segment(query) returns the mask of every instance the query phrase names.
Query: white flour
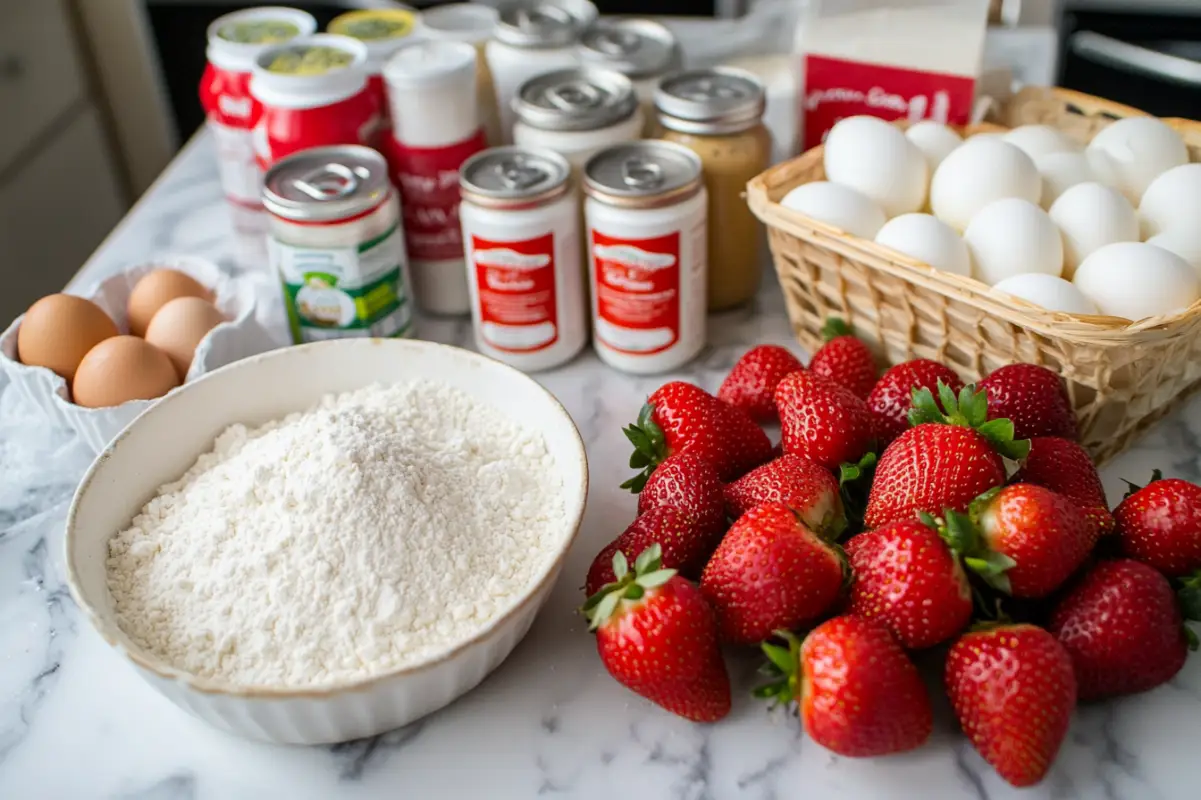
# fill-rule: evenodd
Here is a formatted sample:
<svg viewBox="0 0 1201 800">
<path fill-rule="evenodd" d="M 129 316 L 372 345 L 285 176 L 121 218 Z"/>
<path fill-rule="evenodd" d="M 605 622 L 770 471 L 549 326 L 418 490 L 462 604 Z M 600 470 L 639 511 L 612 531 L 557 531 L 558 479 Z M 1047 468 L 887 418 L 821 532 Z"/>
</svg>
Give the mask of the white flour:
<svg viewBox="0 0 1201 800">
<path fill-rule="evenodd" d="M 313 410 L 252 430 L 238 424 L 228 429 L 179 481 L 166 486 L 109 545 L 108 580 L 121 628 L 139 646 L 187 672 L 243 686 L 313 687 L 373 675 L 420 661 L 470 638 L 479 628 L 509 608 L 545 566 L 567 531 L 559 476 L 543 439 L 455 389 L 438 383 L 420 382 L 327 397 Z"/>
</svg>

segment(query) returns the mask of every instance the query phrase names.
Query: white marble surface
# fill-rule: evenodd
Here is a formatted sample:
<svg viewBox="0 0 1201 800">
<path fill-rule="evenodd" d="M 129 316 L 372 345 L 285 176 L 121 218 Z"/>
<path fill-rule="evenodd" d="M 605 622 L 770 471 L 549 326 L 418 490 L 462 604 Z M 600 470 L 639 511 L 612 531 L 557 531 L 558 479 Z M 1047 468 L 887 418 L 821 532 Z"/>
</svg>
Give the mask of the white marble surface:
<svg viewBox="0 0 1201 800">
<path fill-rule="evenodd" d="M 939 702 L 936 734 L 923 751 L 886 759 L 855 761 L 832 756 L 804 736 L 795 717 L 765 710 L 748 696 L 758 661 L 750 653 L 730 654 L 737 695 L 732 715 L 720 724 L 700 727 L 672 717 L 629 693 L 606 676 L 575 608 L 583 575 L 594 552 L 621 530 L 634 515 L 635 499 L 617 488 L 626 475 L 627 445 L 619 430 L 660 381 L 683 376 L 714 389 L 737 355 L 754 343 L 791 341 L 775 278 L 769 278 L 753 307 L 712 318 L 709 348 L 680 374 L 640 380 L 608 370 L 590 354 L 538 378 L 565 403 L 587 441 L 593 479 L 585 527 L 552 599 L 514 655 L 474 693 L 422 722 L 375 739 L 322 748 L 289 748 L 243 742 L 206 727 L 151 691 L 82 621 L 64 588 L 60 555 L 66 503 L 89 458 L 66 434 L 35 425 L 15 394 L 0 387 L 0 798 L 134 798 L 156 800 L 387 798 L 636 798 L 706 800 L 733 798 L 1060 798 L 1172 800 L 1196 797 L 1195 749 L 1201 738 L 1201 655 L 1171 684 L 1141 697 L 1080 710 L 1053 773 L 1040 788 L 1020 793 L 1006 788 L 956 731 L 943 702 Z M 85 283 L 159 251 L 179 251 L 211 256 L 232 270 L 228 222 L 218 191 L 210 141 L 197 138 L 83 270 L 78 282 Z M 1195 402 L 1163 423 L 1103 473 L 1113 500 L 1120 496 L 1121 477 L 1142 478 L 1155 466 L 1188 479 L 1200 480 L 1201 405 Z M 422 326 L 422 336 L 459 344 L 470 341 L 465 322 L 439 321 Z"/>
</svg>

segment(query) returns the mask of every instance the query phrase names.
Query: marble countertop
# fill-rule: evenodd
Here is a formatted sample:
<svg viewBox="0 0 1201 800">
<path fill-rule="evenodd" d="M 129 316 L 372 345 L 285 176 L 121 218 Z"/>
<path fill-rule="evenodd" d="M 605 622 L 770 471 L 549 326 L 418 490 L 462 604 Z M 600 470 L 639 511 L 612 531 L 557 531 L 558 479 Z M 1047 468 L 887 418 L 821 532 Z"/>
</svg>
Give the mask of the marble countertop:
<svg viewBox="0 0 1201 800">
<path fill-rule="evenodd" d="M 958 733 L 944 701 L 938 700 L 936 733 L 927 747 L 909 755 L 865 761 L 838 758 L 806 739 L 795 716 L 765 709 L 748 696 L 758 662 L 752 653 L 731 654 L 737 700 L 728 720 L 703 727 L 673 717 L 626 691 L 605 674 L 576 608 L 589 559 L 635 516 L 635 498 L 617 487 L 627 474 L 628 445 L 619 431 L 657 384 L 678 376 L 714 389 L 739 353 L 758 342 L 791 343 L 781 293 L 770 276 L 753 306 L 711 318 L 710 345 L 697 360 L 675 375 L 636 379 L 605 368 L 591 353 L 537 378 L 563 401 L 586 439 L 593 479 L 583 531 L 552 598 L 512 657 L 477 689 L 455 704 L 408 727 L 373 739 L 320 748 L 281 747 L 240 741 L 188 716 L 153 691 L 83 622 L 64 587 L 61 551 L 64 518 L 72 490 L 91 458 L 68 434 L 38 426 L 15 393 L 0 386 L 0 798 L 187 800 L 378 798 L 632 798 L 712 800 L 731 798 L 1061 798 L 1171 800 L 1195 797 L 1194 751 L 1201 738 L 1201 656 L 1194 657 L 1172 684 L 1142 696 L 1079 710 L 1055 768 L 1040 788 L 1017 793 L 1003 784 Z M 196 137 L 75 279 L 77 288 L 160 251 L 206 255 L 234 272 L 228 219 L 219 192 L 210 139 Z M 1184 479 L 1201 480 L 1201 404 L 1195 402 L 1167 419 L 1103 472 L 1111 500 L 1121 496 L 1121 478 L 1141 479 L 1156 465 Z M 420 336 L 461 345 L 471 342 L 465 321 L 443 320 L 423 324 Z"/>
</svg>

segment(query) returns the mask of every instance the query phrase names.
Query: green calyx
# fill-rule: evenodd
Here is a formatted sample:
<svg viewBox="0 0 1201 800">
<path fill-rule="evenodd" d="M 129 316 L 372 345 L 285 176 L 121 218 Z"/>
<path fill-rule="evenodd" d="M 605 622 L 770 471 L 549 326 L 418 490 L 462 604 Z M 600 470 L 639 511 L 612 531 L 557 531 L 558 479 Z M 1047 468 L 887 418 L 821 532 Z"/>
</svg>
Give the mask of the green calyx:
<svg viewBox="0 0 1201 800">
<path fill-rule="evenodd" d="M 877 462 L 877 455 L 873 452 L 868 452 L 856 463 L 846 462 L 840 465 L 839 482 L 841 487 L 870 476 Z"/>
<path fill-rule="evenodd" d="M 622 429 L 623 433 L 635 448 L 629 459 L 629 466 L 640 471 L 621 484 L 620 488 L 626 489 L 635 494 L 641 492 L 654 469 L 667 457 L 665 437 L 663 431 L 653 419 L 655 407 L 652 403 L 645 403 L 642 408 L 636 422 Z"/>
<path fill-rule="evenodd" d="M 966 514 L 950 509 L 945 510 L 942 520 L 924 512 L 919 513 L 919 519 L 926 525 L 937 531 L 952 552 L 961 557 L 963 565 L 993 588 L 1006 594 L 1012 592 L 1007 571 L 1017 564 L 1012 558 L 989 549 L 979 526 L 979 515 L 1000 489 L 998 488 L 985 493 L 973 502 L 971 514 Z"/>
<path fill-rule="evenodd" d="M 1127 499 L 1141 490 L 1146 487 L 1135 484 L 1128 480 L 1122 479 L 1127 485 L 1128 489 L 1123 498 Z M 1163 479 L 1162 471 L 1158 469 L 1154 469 L 1152 473 L 1151 480 L 1147 483 L 1149 484 Z"/>
<path fill-rule="evenodd" d="M 1201 621 L 1201 571 L 1197 571 L 1189 575 L 1175 580 L 1180 607 L 1184 621 Z M 1185 625 L 1186 636 L 1191 650 L 1197 650 L 1201 643 L 1198 639 L 1197 635 L 1189 626 Z"/>
<path fill-rule="evenodd" d="M 643 550 L 637 557 L 631 572 L 626 556 L 620 550 L 613 555 L 614 581 L 604 586 L 586 600 L 580 611 L 589 619 L 589 630 L 595 630 L 613 615 L 622 600 L 635 601 L 642 599 L 648 591 L 665 584 L 678 572 L 673 569 L 664 569 L 661 562 L 662 552 L 659 544 L 655 543 Z"/>
<path fill-rule="evenodd" d="M 938 400 L 930 389 L 923 387 L 914 389 L 912 396 L 912 406 L 907 417 L 911 426 L 930 423 L 952 425 L 971 428 L 980 433 L 1001 456 L 1019 462 L 1028 455 L 1030 450 L 1030 440 L 1014 440 L 1014 426 L 1008 418 L 988 420 L 987 393 L 976 389 L 974 384 L 966 386 L 957 395 L 944 381 L 938 381 Z"/>
<path fill-rule="evenodd" d="M 760 647 L 768 659 L 758 671 L 769 678 L 769 682 L 755 688 L 752 693 L 755 698 L 768 701 L 773 705 L 786 705 L 799 699 L 801 694 L 800 677 L 800 658 L 801 640 L 791 632 L 784 630 L 777 630 L 774 635 L 782 641 L 783 645 L 763 642 Z"/>
<path fill-rule="evenodd" d="M 868 451 L 857 463 L 842 463 L 839 472 L 839 492 L 844 512 L 843 523 L 835 538 L 849 528 L 853 533 L 863 529 L 863 520 L 869 498 L 875 467 L 878 459 L 876 453 Z"/>
</svg>

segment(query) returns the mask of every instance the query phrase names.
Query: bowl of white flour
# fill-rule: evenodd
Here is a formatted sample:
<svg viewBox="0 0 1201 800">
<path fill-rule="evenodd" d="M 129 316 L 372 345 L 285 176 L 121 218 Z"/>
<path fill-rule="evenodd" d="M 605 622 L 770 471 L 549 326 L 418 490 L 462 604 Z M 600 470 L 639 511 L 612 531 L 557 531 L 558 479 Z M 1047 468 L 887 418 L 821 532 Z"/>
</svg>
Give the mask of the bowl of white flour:
<svg viewBox="0 0 1201 800">
<path fill-rule="evenodd" d="M 71 592 L 91 623 L 156 689 L 186 710 L 227 731 L 262 740 L 307 744 L 345 741 L 396 728 L 444 706 L 476 686 L 522 639 L 548 596 L 582 520 L 588 481 L 585 449 L 573 421 L 556 399 L 523 373 L 471 352 L 421 341 L 342 339 L 273 351 L 217 370 L 158 402 L 135 420 L 91 465 L 74 497 L 67 521 L 66 556 Z"/>
</svg>

